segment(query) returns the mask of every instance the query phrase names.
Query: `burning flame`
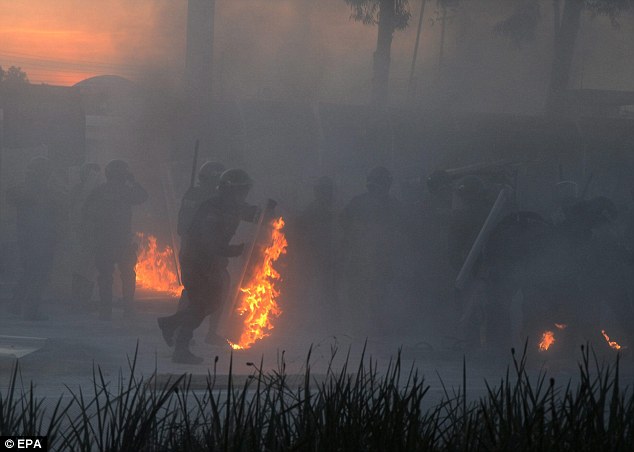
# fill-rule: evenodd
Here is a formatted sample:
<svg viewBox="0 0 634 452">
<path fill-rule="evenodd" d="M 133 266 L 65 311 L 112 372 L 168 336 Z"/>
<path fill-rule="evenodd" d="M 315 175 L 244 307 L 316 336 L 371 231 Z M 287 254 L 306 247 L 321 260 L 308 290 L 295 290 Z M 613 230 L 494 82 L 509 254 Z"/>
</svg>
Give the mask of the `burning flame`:
<svg viewBox="0 0 634 452">
<path fill-rule="evenodd" d="M 541 351 L 545 351 L 549 349 L 549 348 L 555 341 L 554 333 L 551 331 L 546 331 L 542 334 L 542 338 L 539 344 L 539 350 Z"/>
<path fill-rule="evenodd" d="M 555 337 L 553 331 L 548 330 L 542 333 L 542 338 L 539 344 L 539 351 L 545 351 L 549 349 L 551 345 L 555 342 Z M 554 323 L 554 326 L 559 330 L 563 330 L 567 328 L 567 324 L 559 323 Z"/>
<path fill-rule="evenodd" d="M 140 244 L 139 254 L 135 268 L 136 274 L 136 280 L 139 287 L 150 291 L 166 293 L 174 297 L 179 297 L 181 293 L 182 287 L 179 282 L 175 267 L 175 259 L 173 249 L 169 246 L 159 249 L 156 236 L 150 235 L 146 236 L 140 232 L 136 234 Z"/>
<path fill-rule="evenodd" d="M 243 329 L 239 340 L 235 343 L 228 341 L 233 349 L 246 349 L 259 340 L 269 335 L 269 331 L 273 328 L 271 317 L 280 315 L 281 311 L 275 299 L 281 294 L 275 284 L 281 280 L 280 274 L 274 269 L 273 264 L 281 255 L 286 253 L 287 241 L 283 232 L 284 222 L 281 217 L 271 222 L 271 237 L 269 246 L 263 251 L 263 259 L 255 270 L 252 278 L 246 285 L 240 288 L 242 294 L 240 304 L 236 311 L 243 319 Z"/>
<path fill-rule="evenodd" d="M 620 345 L 615 341 L 611 341 L 609 337 L 604 330 L 601 331 L 605 339 L 608 343 L 611 348 L 615 350 L 619 350 L 623 347 Z"/>
</svg>

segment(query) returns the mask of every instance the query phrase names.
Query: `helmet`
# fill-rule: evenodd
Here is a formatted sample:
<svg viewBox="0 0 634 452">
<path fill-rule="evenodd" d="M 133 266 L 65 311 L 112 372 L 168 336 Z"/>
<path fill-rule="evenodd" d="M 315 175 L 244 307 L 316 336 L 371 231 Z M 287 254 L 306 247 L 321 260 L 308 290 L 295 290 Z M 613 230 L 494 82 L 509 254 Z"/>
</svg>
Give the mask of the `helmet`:
<svg viewBox="0 0 634 452">
<path fill-rule="evenodd" d="M 456 192 L 459 197 L 464 200 L 474 200 L 479 199 L 485 196 L 486 192 L 485 188 L 484 183 L 480 178 L 474 175 L 469 175 L 462 178 L 459 182 L 456 188 Z"/>
<path fill-rule="evenodd" d="M 568 205 L 573 203 L 577 200 L 578 196 L 578 185 L 573 181 L 565 180 L 567 181 L 561 181 L 555 184 L 555 197 L 558 202 L 563 205 Z"/>
<path fill-rule="evenodd" d="M 207 183 L 215 183 L 218 179 L 221 174 L 225 171 L 224 165 L 218 162 L 206 161 L 200 168 L 198 172 L 198 178 L 200 182 Z"/>
<path fill-rule="evenodd" d="M 392 182 L 392 177 L 390 171 L 386 168 L 382 166 L 379 166 L 372 169 L 368 174 L 366 181 L 366 185 L 370 191 L 379 191 L 386 192 L 390 189 Z"/>
<path fill-rule="evenodd" d="M 129 170 L 128 164 L 124 160 L 116 159 L 109 162 L 106 166 L 104 172 L 107 180 L 125 180 L 126 177 Z"/>
<path fill-rule="evenodd" d="M 100 165 L 98 163 L 90 162 L 89 163 L 85 163 L 81 166 L 80 171 L 80 179 L 82 182 L 86 182 L 88 180 L 90 173 L 99 173 L 101 169 Z"/>
<path fill-rule="evenodd" d="M 253 184 L 253 182 L 249 176 L 244 170 L 240 169 L 228 169 L 221 174 L 218 185 L 219 190 L 224 190 L 236 188 L 250 188 Z"/>
</svg>

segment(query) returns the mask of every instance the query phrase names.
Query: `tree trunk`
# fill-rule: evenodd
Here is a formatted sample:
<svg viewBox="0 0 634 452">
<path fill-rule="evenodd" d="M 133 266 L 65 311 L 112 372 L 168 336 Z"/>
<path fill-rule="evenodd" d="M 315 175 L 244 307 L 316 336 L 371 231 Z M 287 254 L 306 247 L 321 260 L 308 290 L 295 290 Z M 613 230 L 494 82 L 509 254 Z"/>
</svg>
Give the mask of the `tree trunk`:
<svg viewBox="0 0 634 452">
<path fill-rule="evenodd" d="M 374 56 L 373 69 L 373 82 L 372 103 L 377 107 L 381 108 L 386 106 L 388 97 L 388 87 L 391 55 L 391 46 L 393 37 L 395 21 L 395 0 L 380 0 L 377 46 Z"/>
<path fill-rule="evenodd" d="M 439 56 L 438 65 L 439 69 L 442 68 L 444 59 L 444 52 L 445 38 L 447 18 L 447 9 L 445 4 L 443 3 L 441 8 L 442 10 L 441 29 L 441 33 L 439 47 Z"/>
<path fill-rule="evenodd" d="M 568 87 L 577 36 L 580 28 L 581 16 L 584 6 L 583 0 L 565 0 L 563 10 L 560 21 L 559 27 L 555 32 L 555 39 L 553 59 L 547 104 L 547 112 L 551 114 L 557 114 L 562 112 L 565 108 L 565 92 Z"/>
<path fill-rule="evenodd" d="M 426 4 L 426 0 L 422 0 L 416 37 L 413 55 L 408 84 L 408 93 L 410 97 L 410 101 L 414 96 L 415 92 L 414 83 L 416 63 L 418 54 L 423 23 L 425 8 Z"/>
</svg>

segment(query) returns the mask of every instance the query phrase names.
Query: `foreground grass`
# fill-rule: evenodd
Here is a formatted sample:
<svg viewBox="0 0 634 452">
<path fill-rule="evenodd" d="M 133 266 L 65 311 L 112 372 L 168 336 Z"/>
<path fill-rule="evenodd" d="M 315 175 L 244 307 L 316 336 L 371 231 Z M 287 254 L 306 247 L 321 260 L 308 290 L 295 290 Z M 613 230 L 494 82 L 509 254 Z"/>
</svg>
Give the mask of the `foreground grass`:
<svg viewBox="0 0 634 452">
<path fill-rule="evenodd" d="M 325 378 L 317 381 L 311 377 L 309 351 L 302 385 L 290 385 L 281 359 L 276 371 L 264 373 L 262 363 L 253 366 L 253 375 L 237 388 L 231 371 L 218 390 L 216 371 L 209 372 L 205 390 L 191 390 L 191 376 L 185 375 L 160 385 L 155 375 L 145 379 L 135 374 L 135 359 L 130 364 L 130 377 L 120 376 L 115 384 L 108 383 L 98 368 L 93 372 L 93 386 L 89 391 L 68 389 L 72 397 L 58 400 L 52 409 L 44 410 L 43 400 L 35 398 L 32 385 L 26 388 L 19 384 L 19 370 L 15 367 L 9 389 L 0 396 L 0 435 L 47 435 L 51 451 L 195 451 L 199 450 L 248 451 L 431 451 L 440 450 L 481 451 L 523 450 L 625 451 L 634 449 L 634 399 L 631 392 L 619 384 L 619 358 L 612 364 L 600 364 L 595 355 L 582 348 L 578 383 L 559 387 L 543 373 L 531 380 L 527 374 L 525 356 L 516 358 L 499 383 L 487 386 L 487 394 L 476 401 L 468 401 L 464 390 L 448 393 L 428 410 L 422 410 L 428 387 L 415 369 L 403 370 L 399 353 L 384 373 L 378 373 L 375 361 L 362 357 L 358 366 L 349 369 L 349 358 L 338 371 L 330 365 Z M 466 377 L 463 371 L 463 389 L 466 385 Z"/>
</svg>

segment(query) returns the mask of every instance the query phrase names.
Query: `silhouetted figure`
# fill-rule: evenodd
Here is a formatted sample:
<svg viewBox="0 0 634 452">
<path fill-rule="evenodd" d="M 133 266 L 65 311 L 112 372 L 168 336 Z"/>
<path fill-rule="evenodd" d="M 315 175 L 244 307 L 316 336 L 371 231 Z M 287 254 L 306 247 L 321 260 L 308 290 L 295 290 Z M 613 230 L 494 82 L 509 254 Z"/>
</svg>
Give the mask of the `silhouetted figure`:
<svg viewBox="0 0 634 452">
<path fill-rule="evenodd" d="M 112 310 L 112 295 L 113 273 L 116 264 L 121 277 L 123 305 L 126 312 L 132 313 L 136 282 L 135 268 L 137 256 L 132 234 L 132 207 L 144 203 L 148 197 L 146 190 L 137 183 L 126 162 L 122 160 L 112 160 L 105 168 L 106 182 L 95 188 L 86 201 L 84 208 L 84 216 L 91 229 L 95 253 L 95 263 L 97 268 L 100 304 L 99 309 L 99 317 L 103 320 L 111 320 Z"/>
<path fill-rule="evenodd" d="M 90 309 L 90 303 L 95 283 L 96 270 L 95 265 L 91 232 L 92 228 L 86 222 L 82 210 L 89 195 L 101 183 L 101 167 L 96 163 L 85 163 L 80 170 L 80 181 L 70 190 L 70 217 L 71 235 L 74 256 L 71 292 L 72 303 L 80 309 Z"/>
<path fill-rule="evenodd" d="M 26 320 L 43 320 L 47 318 L 39 312 L 43 290 L 47 285 L 54 261 L 56 247 L 61 235 L 60 231 L 65 215 L 61 195 L 51 188 L 49 184 L 52 170 L 50 161 L 44 157 L 35 157 L 27 166 L 24 183 L 7 191 L 7 202 L 17 210 L 17 241 L 22 269 L 15 291 L 11 311 L 16 314 L 21 314 Z"/>
<path fill-rule="evenodd" d="M 585 201 L 581 201 L 572 206 L 565 225 L 574 241 L 572 245 L 577 252 L 580 271 L 578 279 L 581 297 L 576 310 L 579 324 L 581 340 L 597 339 L 602 341 L 599 321 L 602 303 L 606 304 L 613 312 L 622 332 L 627 335 L 627 346 L 633 346 L 632 326 L 634 322 L 634 314 L 628 292 L 629 276 L 627 270 L 629 255 L 617 228 L 616 221 L 618 212 L 613 202 L 606 197 L 597 197 Z"/>
<path fill-rule="evenodd" d="M 495 294 L 490 293 L 491 286 L 482 273 L 482 256 L 480 256 L 471 270 L 471 278 L 464 289 L 456 293 L 460 312 L 459 331 L 468 346 L 487 345 L 498 342 L 502 339 L 508 343 L 510 334 L 508 316 L 508 309 L 504 312 L 499 312 L 499 297 Z M 451 211 L 447 232 L 447 247 L 449 262 L 454 272 L 454 278 L 459 274 L 490 212 L 493 203 L 483 180 L 476 175 L 468 175 L 458 180 L 453 190 Z M 499 322 L 489 318 L 496 309 Z"/>
<path fill-rule="evenodd" d="M 330 177 L 324 176 L 319 178 L 314 187 L 314 198 L 298 216 L 295 228 L 295 252 L 298 259 L 298 266 L 295 270 L 302 275 L 303 282 L 299 296 L 311 299 L 322 312 L 324 320 L 328 321 L 338 317 L 338 307 L 336 302 L 335 283 L 336 259 L 335 240 L 336 215 L 334 203 L 334 184 Z"/>
<path fill-rule="evenodd" d="M 461 179 L 455 188 L 451 214 L 448 231 L 448 243 L 449 261 L 456 273 L 460 271 L 491 209 L 492 202 L 486 190 L 484 183 L 479 177 L 471 175 Z"/>
<path fill-rule="evenodd" d="M 578 187 L 576 183 L 572 181 L 561 181 L 554 185 L 554 210 L 551 214 L 551 220 L 554 225 L 561 225 L 566 219 L 567 214 L 572 205 L 579 201 L 578 196 Z"/>
<path fill-rule="evenodd" d="M 375 167 L 368 173 L 366 186 L 368 191 L 353 198 L 344 209 L 340 217 L 340 221 L 344 232 L 344 273 L 351 317 L 360 321 L 363 333 L 365 327 L 376 327 L 386 324 L 384 314 L 389 303 L 389 295 L 395 272 L 396 262 L 400 257 L 400 249 L 404 219 L 401 203 L 389 194 L 393 177 L 385 167 Z"/>
<path fill-rule="evenodd" d="M 244 249 L 244 244 L 231 245 L 230 243 L 241 221 L 255 222 L 257 207 L 248 205 L 245 201 L 253 182 L 245 171 L 238 169 L 229 169 L 222 174 L 218 187 L 218 194 L 202 204 L 198 210 L 185 236 L 180 258 L 182 281 L 190 300 L 185 308 L 168 317 L 159 318 L 158 323 L 167 344 L 174 347 L 173 362 L 199 365 L 204 360 L 190 352 L 189 345 L 194 333 L 207 315 L 216 314 L 220 311 L 230 283 L 227 268 L 229 258 L 240 256 Z"/>
<path fill-rule="evenodd" d="M 178 215 L 178 219 L 177 232 L 183 241 L 187 233 L 198 210 L 203 203 L 217 194 L 218 183 L 221 175 L 225 170 L 224 165 L 218 162 L 206 161 L 200 168 L 198 174 L 198 184 L 189 188 L 182 198 Z M 183 309 L 189 301 L 186 289 L 182 289 L 178 304 L 179 309 Z M 211 341 L 214 333 L 212 330 L 214 326 L 211 322 L 207 340 Z"/>
</svg>

